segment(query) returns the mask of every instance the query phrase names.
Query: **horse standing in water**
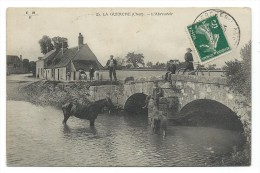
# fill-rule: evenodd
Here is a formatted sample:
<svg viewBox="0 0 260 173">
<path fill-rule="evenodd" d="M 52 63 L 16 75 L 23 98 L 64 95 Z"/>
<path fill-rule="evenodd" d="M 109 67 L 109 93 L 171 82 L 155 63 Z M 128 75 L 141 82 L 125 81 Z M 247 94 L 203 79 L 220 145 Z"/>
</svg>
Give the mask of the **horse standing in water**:
<svg viewBox="0 0 260 173">
<path fill-rule="evenodd" d="M 90 121 L 90 126 L 94 126 L 95 120 L 97 118 L 98 114 L 100 114 L 104 107 L 106 107 L 110 110 L 109 111 L 114 108 L 114 106 L 110 98 L 107 97 L 107 98 L 96 101 L 87 105 L 82 105 L 78 103 L 73 104 L 72 102 L 64 104 L 62 107 L 63 112 L 64 116 L 63 124 L 67 124 L 66 123 L 70 116 L 74 115 L 76 117 L 82 119 L 86 119 Z"/>
</svg>

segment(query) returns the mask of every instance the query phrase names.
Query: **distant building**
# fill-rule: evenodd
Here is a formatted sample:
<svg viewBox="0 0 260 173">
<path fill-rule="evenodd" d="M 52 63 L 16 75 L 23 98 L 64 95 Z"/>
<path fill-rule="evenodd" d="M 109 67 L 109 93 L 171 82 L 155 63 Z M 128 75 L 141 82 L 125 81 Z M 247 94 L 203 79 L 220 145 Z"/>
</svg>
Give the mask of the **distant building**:
<svg viewBox="0 0 260 173">
<path fill-rule="evenodd" d="M 61 48 L 60 50 L 47 53 L 44 57 L 36 62 L 36 72 L 39 76 L 39 78 L 43 78 L 49 80 L 67 80 L 71 81 L 75 80 L 79 80 L 81 71 L 88 72 L 91 66 L 93 66 L 95 70 L 98 70 L 103 68 L 103 67 L 99 62 L 97 58 L 93 52 L 91 50 L 87 44 L 84 44 L 84 38 L 81 33 L 79 33 L 78 40 L 78 46 L 76 47 L 69 48 L 65 49 Z M 44 69 L 43 71 L 42 73 L 42 69 Z"/>
<path fill-rule="evenodd" d="M 56 55 L 57 55 L 58 51 L 54 50 L 53 50 L 49 52 L 42 57 L 39 57 L 37 62 L 36 60 L 36 76 L 37 78 L 46 79 L 47 77 L 44 73 L 44 69 L 47 68 L 48 65 L 51 65 L 53 60 Z"/>
<path fill-rule="evenodd" d="M 26 71 L 23 67 L 22 55 L 20 55 L 20 59 L 17 55 L 8 55 L 6 56 L 7 60 L 7 72 L 8 76 L 10 74 L 17 74 L 26 73 Z"/>
</svg>

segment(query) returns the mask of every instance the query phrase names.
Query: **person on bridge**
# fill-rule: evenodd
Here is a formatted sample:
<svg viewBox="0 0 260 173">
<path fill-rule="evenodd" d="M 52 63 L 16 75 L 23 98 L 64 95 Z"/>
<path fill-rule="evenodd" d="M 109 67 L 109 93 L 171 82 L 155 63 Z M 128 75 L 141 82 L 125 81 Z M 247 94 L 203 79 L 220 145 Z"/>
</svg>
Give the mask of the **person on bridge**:
<svg viewBox="0 0 260 173">
<path fill-rule="evenodd" d="M 117 81 L 116 72 L 117 61 L 113 58 L 113 55 L 110 55 L 110 58 L 107 62 L 106 66 L 108 67 L 109 71 L 109 75 L 111 82 L 112 80 L 112 75 L 113 73 L 114 80 Z"/>
<path fill-rule="evenodd" d="M 193 51 L 189 48 L 186 49 L 187 53 L 186 51 L 184 58 L 186 63 L 186 67 L 183 72 L 183 75 L 187 70 L 191 71 L 194 71 L 193 60 L 193 56 L 191 52 Z"/>
<path fill-rule="evenodd" d="M 165 80 L 166 82 L 170 80 L 171 74 L 175 74 L 176 70 L 176 65 L 174 60 L 170 60 L 168 64 L 167 71 L 165 75 Z"/>
</svg>

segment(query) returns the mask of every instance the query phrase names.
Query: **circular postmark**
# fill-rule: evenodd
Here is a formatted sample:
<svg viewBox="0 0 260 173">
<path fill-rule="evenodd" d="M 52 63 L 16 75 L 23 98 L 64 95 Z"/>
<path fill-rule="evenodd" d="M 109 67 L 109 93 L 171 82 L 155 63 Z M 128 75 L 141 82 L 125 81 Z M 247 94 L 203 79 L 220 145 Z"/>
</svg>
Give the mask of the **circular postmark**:
<svg viewBox="0 0 260 173">
<path fill-rule="evenodd" d="M 217 15 L 219 19 L 223 30 L 230 44 L 230 46 L 235 47 L 236 47 L 239 45 L 240 39 L 240 29 L 238 24 L 236 20 L 228 13 L 222 10 L 218 9 L 209 9 L 199 14 L 196 18 L 193 23 L 196 23 L 207 18 L 212 16 Z"/>
</svg>

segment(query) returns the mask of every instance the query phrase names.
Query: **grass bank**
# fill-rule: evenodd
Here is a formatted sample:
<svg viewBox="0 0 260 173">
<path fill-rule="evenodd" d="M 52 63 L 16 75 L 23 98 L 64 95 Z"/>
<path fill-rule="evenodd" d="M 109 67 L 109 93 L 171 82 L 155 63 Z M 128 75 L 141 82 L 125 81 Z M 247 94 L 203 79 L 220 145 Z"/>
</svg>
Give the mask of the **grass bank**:
<svg viewBox="0 0 260 173">
<path fill-rule="evenodd" d="M 7 100 L 21 100 L 30 102 L 36 105 L 47 106 L 53 106 L 59 108 L 65 103 L 72 100 L 75 96 L 81 102 L 86 102 L 90 100 L 89 95 L 89 90 L 90 86 L 111 85 L 119 85 L 119 82 L 102 81 L 90 82 L 83 81 L 75 82 L 48 81 L 26 82 L 15 82 L 11 81 L 7 83 Z"/>
</svg>

